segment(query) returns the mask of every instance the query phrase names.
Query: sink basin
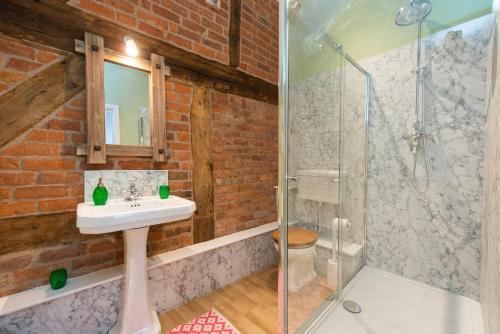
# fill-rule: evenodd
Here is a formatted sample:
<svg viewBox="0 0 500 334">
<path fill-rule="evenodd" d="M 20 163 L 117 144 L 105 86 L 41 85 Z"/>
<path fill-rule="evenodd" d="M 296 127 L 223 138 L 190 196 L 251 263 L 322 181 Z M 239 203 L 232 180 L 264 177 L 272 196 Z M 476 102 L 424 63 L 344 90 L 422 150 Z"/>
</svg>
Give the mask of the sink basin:
<svg viewBox="0 0 500 334">
<path fill-rule="evenodd" d="M 181 220 L 190 218 L 195 210 L 195 203 L 189 200 L 175 196 L 169 196 L 169 198 L 163 200 L 156 196 L 141 197 L 138 201 L 132 202 L 121 200 L 110 200 L 105 206 L 95 206 L 92 202 L 80 203 L 77 208 L 77 226 L 82 234 L 100 234 L 138 228 Z"/>
<path fill-rule="evenodd" d="M 161 326 L 157 314 L 153 310 L 148 291 L 147 260 L 146 246 L 149 226 L 187 219 L 191 217 L 195 210 L 195 202 L 175 196 L 171 196 L 167 199 L 162 200 L 156 196 L 141 197 L 137 201 L 111 200 L 104 206 L 95 206 L 92 202 L 80 203 L 77 208 L 77 226 L 83 234 L 99 234 L 119 231 L 123 231 L 125 248 L 125 267 L 122 304 L 119 310 L 118 321 L 108 332 L 108 334 L 160 334 Z"/>
</svg>

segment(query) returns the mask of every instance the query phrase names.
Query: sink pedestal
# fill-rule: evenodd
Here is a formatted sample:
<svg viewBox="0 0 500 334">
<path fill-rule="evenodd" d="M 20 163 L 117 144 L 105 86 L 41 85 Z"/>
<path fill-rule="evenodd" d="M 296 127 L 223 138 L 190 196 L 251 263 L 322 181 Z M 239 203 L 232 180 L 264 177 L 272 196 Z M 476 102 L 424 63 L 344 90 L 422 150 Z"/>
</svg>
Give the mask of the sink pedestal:
<svg viewBox="0 0 500 334">
<path fill-rule="evenodd" d="M 160 334 L 161 328 L 157 314 L 153 311 L 149 296 L 148 289 L 147 259 L 146 252 L 147 238 L 149 227 L 124 230 L 125 254 L 125 265 L 122 304 L 119 310 L 119 314 L 118 321 L 113 328 L 109 330 L 108 334 Z"/>
</svg>

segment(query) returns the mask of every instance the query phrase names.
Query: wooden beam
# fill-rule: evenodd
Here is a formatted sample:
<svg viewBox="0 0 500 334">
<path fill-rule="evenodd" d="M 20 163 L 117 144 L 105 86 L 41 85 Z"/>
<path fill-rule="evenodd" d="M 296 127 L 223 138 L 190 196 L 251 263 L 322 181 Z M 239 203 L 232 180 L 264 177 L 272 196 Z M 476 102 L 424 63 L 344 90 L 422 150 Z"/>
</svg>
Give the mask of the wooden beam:
<svg viewBox="0 0 500 334">
<path fill-rule="evenodd" d="M 230 18 L 229 41 L 229 52 L 230 66 L 237 68 L 240 63 L 240 44 L 241 36 L 240 32 L 241 26 L 241 0 L 231 0 L 230 9 Z"/>
<path fill-rule="evenodd" d="M 87 127 L 87 162 L 93 164 L 102 164 L 106 163 L 105 117 L 104 78 L 104 42 L 102 37 L 89 33 L 85 33 L 85 49 L 86 81 L 86 105 Z"/>
<path fill-rule="evenodd" d="M 76 212 L 67 212 L 65 213 L 60 213 L 39 215 L 4 219 L 0 219 L 0 235 L 3 236 L 0 240 L 0 255 L 31 249 L 59 244 L 71 241 L 86 239 L 88 236 L 81 234 L 76 226 Z"/>
<path fill-rule="evenodd" d="M 164 57 L 168 65 L 174 70 L 184 73 L 194 73 L 209 80 L 221 81 L 230 86 L 237 86 L 239 91 L 254 92 L 256 97 L 266 96 L 266 102 L 277 103 L 278 89 L 276 85 L 255 77 L 230 66 L 206 59 L 198 55 L 165 42 L 86 13 L 81 10 L 72 7 L 60 0 L 1 0 L 0 7 L 1 32 L 12 37 L 55 47 L 68 52 L 74 52 L 74 39 L 82 39 L 86 31 L 103 36 L 106 47 L 120 52 L 124 51 L 123 38 L 127 35 L 134 38 L 141 52 L 140 57 L 148 59 L 150 53 L 155 53 Z"/>
<path fill-rule="evenodd" d="M 166 106 L 165 79 L 165 68 L 164 57 L 152 53 L 151 56 L 151 65 L 150 70 L 151 74 L 150 79 L 150 97 L 151 137 L 151 141 L 153 157 L 153 160 L 157 162 L 165 161 L 167 151 L 165 146 L 166 144 L 166 118 L 165 120 Z"/>
<path fill-rule="evenodd" d="M 67 57 L 62 61 L 51 65 L 26 81 L 20 84 L 13 90 L 1 96 L 0 97 L 0 129 L 2 129 L 2 134 L 0 137 L 0 148 L 29 129 L 75 95 L 83 90 L 85 86 L 85 63 L 83 57 L 74 54 Z"/>
<path fill-rule="evenodd" d="M 193 237 L 194 243 L 210 240 L 214 238 L 214 192 L 213 165 L 211 141 L 211 125 L 210 102 L 210 90 L 202 86 L 195 86 L 194 89 L 190 115 L 193 163 L 193 199 L 196 204 L 196 210 L 193 221 Z"/>
<path fill-rule="evenodd" d="M 277 105 L 277 96 L 270 95 L 261 90 L 255 90 L 248 86 L 232 84 L 226 81 L 210 78 L 202 74 L 186 69 L 181 69 L 173 67 L 171 69 L 171 74 L 170 78 L 176 81 L 187 83 L 191 83 L 218 91 L 225 94 L 237 95 L 242 97 L 256 100 Z"/>
<path fill-rule="evenodd" d="M 153 158 L 153 153 L 152 146 L 125 145 L 113 144 L 106 144 L 106 150 L 107 156 L 116 157 L 146 157 Z M 76 156 L 87 156 L 87 144 L 77 144 L 76 147 Z"/>
</svg>

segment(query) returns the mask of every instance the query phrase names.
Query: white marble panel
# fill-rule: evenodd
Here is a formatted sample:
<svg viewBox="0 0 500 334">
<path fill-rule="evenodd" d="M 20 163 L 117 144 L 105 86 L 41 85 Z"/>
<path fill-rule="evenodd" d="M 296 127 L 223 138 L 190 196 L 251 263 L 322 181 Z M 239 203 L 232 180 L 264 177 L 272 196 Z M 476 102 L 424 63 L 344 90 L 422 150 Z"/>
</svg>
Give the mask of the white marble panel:
<svg viewBox="0 0 500 334">
<path fill-rule="evenodd" d="M 485 172 L 484 206 L 483 231 L 482 240 L 481 293 L 481 301 L 486 332 L 488 334 L 500 333 L 500 215 L 500 79 L 498 70 L 500 66 L 500 42 L 498 34 L 500 30 L 499 19 L 500 13 L 496 12 L 496 22 L 491 38 L 488 56 L 488 87 L 487 91 L 488 97 L 488 111 L 486 127 Z"/>
<path fill-rule="evenodd" d="M 430 177 L 429 189 L 423 194 L 418 193 L 412 183 L 413 158 L 407 141 L 403 138 L 412 128 L 416 120 L 414 108 L 415 90 L 416 42 L 362 61 L 361 65 L 374 77 L 371 93 L 369 134 L 368 245 L 368 260 L 369 264 L 388 271 L 466 296 L 478 298 L 479 294 L 484 146 L 486 74 L 486 51 L 492 19 L 489 15 L 425 38 L 423 54 L 428 58 L 432 55 L 443 54 L 440 62 L 433 63 L 426 75 L 425 108 L 427 133 L 431 136 L 427 141 L 427 148 Z M 422 184 L 423 157 L 419 155 L 418 172 L 418 181 Z"/>
<path fill-rule="evenodd" d="M 118 199 L 124 197 L 123 189 L 128 188 L 131 178 L 136 178 L 135 184 L 138 186 L 143 188 L 142 195 L 145 196 L 149 196 L 158 194 L 158 187 L 163 184 L 168 184 L 168 171 L 164 170 L 93 170 L 91 171 L 85 171 L 84 177 L 85 181 L 85 201 L 92 201 L 92 195 L 94 190 L 98 183 L 99 178 L 103 178 L 103 185 L 108 189 L 110 199 Z"/>
</svg>

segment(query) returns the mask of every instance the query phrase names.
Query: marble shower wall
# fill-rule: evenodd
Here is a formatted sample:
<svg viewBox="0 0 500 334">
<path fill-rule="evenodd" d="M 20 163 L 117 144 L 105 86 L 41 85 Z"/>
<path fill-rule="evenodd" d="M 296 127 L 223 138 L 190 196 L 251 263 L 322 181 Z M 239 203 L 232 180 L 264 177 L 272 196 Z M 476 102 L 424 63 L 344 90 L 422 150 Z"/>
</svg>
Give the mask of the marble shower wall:
<svg viewBox="0 0 500 334">
<path fill-rule="evenodd" d="M 340 67 L 292 84 L 290 89 L 289 136 L 289 174 L 296 175 L 299 170 L 339 170 L 342 159 L 341 216 L 350 221 L 350 228 L 343 231 L 342 238 L 347 241 L 360 244 L 364 243 L 365 196 L 366 174 L 366 129 L 365 125 L 366 85 L 366 77 L 356 68 L 347 62 L 344 75 L 349 84 L 344 87 L 342 99 L 340 94 L 341 88 L 341 76 Z M 289 221 L 295 221 L 300 226 L 320 232 L 321 238 L 330 240 L 337 239 L 337 232 L 333 227 L 334 219 L 339 216 L 339 205 L 297 198 L 298 189 L 294 188 L 289 191 Z M 339 184 L 333 184 L 331 192 L 339 192 Z M 340 115 L 342 102 L 345 111 Z"/>
<path fill-rule="evenodd" d="M 483 178 L 486 75 L 486 58 L 488 41 L 493 17 L 489 15 L 425 38 L 423 53 L 427 57 L 443 53 L 442 61 L 433 63 L 426 74 L 427 88 L 425 92 L 426 122 L 427 132 L 430 136 L 427 143 L 430 178 L 429 189 L 425 194 L 417 193 L 412 182 L 413 161 L 408 142 L 402 137 L 409 133 L 414 124 L 416 42 L 360 62 L 373 78 L 370 104 L 368 194 L 368 263 L 379 268 L 456 293 L 477 299 L 479 295 Z M 422 175 L 423 157 L 419 156 L 419 176 Z M 425 181 L 419 177 L 420 186 Z"/>
<path fill-rule="evenodd" d="M 296 175 L 301 170 L 339 170 L 339 140 L 340 130 L 339 126 L 340 114 L 340 71 L 331 71 L 292 84 L 290 88 L 289 136 L 289 175 Z M 320 232 L 322 238 L 332 239 L 332 223 L 337 216 L 337 206 L 330 203 L 323 203 L 306 199 L 297 198 L 298 189 L 293 185 L 289 192 L 289 221 L 308 229 Z"/>
<path fill-rule="evenodd" d="M 222 287 L 252 273 L 260 271 L 266 267 L 277 263 L 277 255 L 274 245 L 272 233 L 268 232 L 186 258 L 165 264 L 149 270 L 149 290 L 154 309 L 159 312 L 164 312 L 188 301 Z M 0 333 L 12 334 L 93 333 L 107 333 L 117 320 L 122 286 L 122 279 L 118 279 L 51 301 L 0 317 Z"/>
<path fill-rule="evenodd" d="M 485 170 L 484 209 L 482 247 L 481 282 L 481 301 L 486 334 L 500 333 L 500 279 L 500 224 L 500 108 L 500 79 L 498 70 L 500 66 L 500 41 L 498 35 L 500 31 L 500 13 L 496 12 L 496 22 L 491 37 L 488 55 L 487 116 L 486 129 Z"/>
</svg>

